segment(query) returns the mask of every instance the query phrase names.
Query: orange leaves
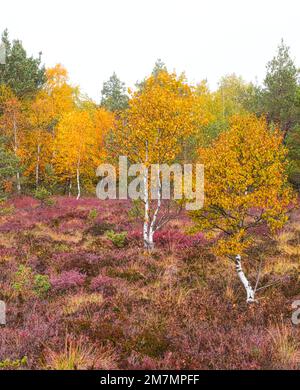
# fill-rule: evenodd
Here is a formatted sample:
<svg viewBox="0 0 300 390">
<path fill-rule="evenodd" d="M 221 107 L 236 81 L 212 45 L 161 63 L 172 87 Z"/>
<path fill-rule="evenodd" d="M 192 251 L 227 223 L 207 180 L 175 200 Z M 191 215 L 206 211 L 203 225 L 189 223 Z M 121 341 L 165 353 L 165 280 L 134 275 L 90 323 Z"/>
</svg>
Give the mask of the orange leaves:
<svg viewBox="0 0 300 390">
<path fill-rule="evenodd" d="M 2 108 L 3 113 L 0 119 L 0 128 L 3 134 L 7 137 L 9 146 L 12 151 L 17 155 L 19 155 L 19 148 L 21 140 L 23 137 L 23 132 L 25 125 L 26 120 L 24 114 L 22 105 L 18 98 L 12 95 L 10 95 L 8 99 L 3 101 Z"/>
<path fill-rule="evenodd" d="M 282 146 L 281 137 L 277 131 L 273 132 L 269 130 L 264 119 L 259 119 L 251 115 L 234 116 L 230 122 L 230 127 L 229 131 L 222 133 L 212 146 L 199 151 L 201 161 L 205 167 L 205 208 L 194 214 L 195 220 L 199 228 L 214 229 L 225 232 L 228 237 L 219 244 L 219 252 L 231 253 L 233 247 L 243 250 L 247 247 L 247 229 L 252 226 L 266 222 L 271 229 L 279 229 L 286 221 L 285 212 L 293 197 L 292 192 L 287 184 L 286 165 L 286 148 Z"/>
<path fill-rule="evenodd" d="M 27 120 L 24 140 L 21 150 L 23 164 L 25 167 L 24 175 L 29 177 L 35 176 L 36 185 L 38 185 L 40 178 L 44 179 L 46 167 L 51 165 L 53 156 L 53 149 L 54 147 L 56 126 L 61 118 L 75 109 L 75 100 L 78 93 L 77 89 L 68 84 L 68 75 L 66 69 L 59 64 L 54 67 L 46 70 L 47 82 L 43 89 L 37 93 L 34 100 L 27 103 L 26 112 L 26 120 Z"/>
<path fill-rule="evenodd" d="M 116 144 L 119 148 L 119 154 L 127 155 L 132 161 L 139 162 L 144 162 L 148 159 L 148 163 L 169 162 L 175 159 L 180 150 L 181 145 L 180 140 L 192 133 L 194 122 L 193 124 L 192 106 L 193 100 L 192 93 L 188 85 L 184 83 L 181 78 L 177 78 L 175 74 L 170 74 L 166 71 L 160 71 L 157 75 L 149 77 L 143 85 L 142 89 L 134 93 L 130 101 L 128 109 L 119 120 L 115 136 Z M 146 141 L 149 148 L 146 157 L 145 146 Z"/>
<path fill-rule="evenodd" d="M 5 104 L 8 101 L 14 98 L 15 98 L 13 91 L 7 86 L 3 84 L 1 84 L 0 87 L 0 107 L 2 108 Z"/>
<path fill-rule="evenodd" d="M 67 83 L 68 81 L 68 73 L 66 69 L 60 64 L 56 64 L 53 68 L 50 68 L 46 69 L 46 74 L 47 84 L 46 82 L 47 87 L 45 88 L 52 90 L 55 88 L 60 87 Z"/>
<path fill-rule="evenodd" d="M 62 179 L 75 177 L 77 168 L 80 167 L 81 173 L 87 177 L 91 178 L 95 178 L 95 171 L 101 160 L 101 156 L 103 152 L 103 145 L 104 137 L 113 124 L 113 115 L 100 108 L 99 110 L 85 111 L 74 111 L 64 114 L 59 123 L 56 129 L 56 136 L 54 146 L 54 157 L 53 162 L 57 173 Z"/>
<path fill-rule="evenodd" d="M 58 64 L 54 67 L 46 70 L 46 75 L 47 81 L 45 87 L 45 91 L 48 95 L 51 101 L 52 115 L 55 118 L 60 118 L 65 112 L 69 112 L 75 108 L 76 99 L 78 98 L 79 92 L 78 87 L 72 87 L 69 83 L 67 70 Z"/>
<path fill-rule="evenodd" d="M 63 115 L 56 129 L 56 137 L 54 145 L 54 164 L 56 172 L 63 178 L 68 178 L 76 175 L 76 169 L 78 164 L 80 165 L 85 163 L 87 159 L 87 147 L 92 142 L 91 138 L 92 132 L 92 123 L 87 112 L 74 111 Z"/>
</svg>

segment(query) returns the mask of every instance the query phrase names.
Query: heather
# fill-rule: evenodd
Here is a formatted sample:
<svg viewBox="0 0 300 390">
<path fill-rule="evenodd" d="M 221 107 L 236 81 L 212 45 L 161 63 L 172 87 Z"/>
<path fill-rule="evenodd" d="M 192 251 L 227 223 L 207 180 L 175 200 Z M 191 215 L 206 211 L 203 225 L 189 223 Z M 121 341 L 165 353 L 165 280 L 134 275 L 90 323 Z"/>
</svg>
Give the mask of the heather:
<svg viewBox="0 0 300 390">
<path fill-rule="evenodd" d="M 7 303 L 7 324 L 1 326 L 0 341 L 0 369 L 255 369 L 297 369 L 300 365 L 299 326 L 292 325 L 293 301 L 299 298 L 299 244 L 300 234 L 299 211 L 294 210 L 287 225 L 271 239 L 268 230 L 262 227 L 253 231 L 253 244 L 244 257 L 244 267 L 250 280 L 256 281 L 258 259 L 263 258 L 257 302 L 246 304 L 243 287 L 235 274 L 234 263 L 227 258 L 215 255 L 212 248 L 218 237 L 207 237 L 201 232 L 190 234 L 192 223 L 185 212 L 155 234 L 155 249 L 150 252 L 144 249 L 141 231 L 142 219 L 132 217 L 132 203 L 125 201 L 100 201 L 94 198 L 75 199 L 66 197 L 53 197 L 49 204 L 41 204 L 39 200 L 24 196 L 11 199 L 1 206 L 0 233 L 1 300 Z"/>
</svg>

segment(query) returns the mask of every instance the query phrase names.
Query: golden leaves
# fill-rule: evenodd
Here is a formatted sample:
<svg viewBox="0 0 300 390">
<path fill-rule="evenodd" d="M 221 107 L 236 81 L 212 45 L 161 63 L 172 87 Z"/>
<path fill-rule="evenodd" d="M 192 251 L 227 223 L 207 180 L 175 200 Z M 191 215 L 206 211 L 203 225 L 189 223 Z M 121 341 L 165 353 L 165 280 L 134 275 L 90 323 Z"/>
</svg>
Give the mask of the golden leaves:
<svg viewBox="0 0 300 390">
<path fill-rule="evenodd" d="M 56 171 L 59 175 L 61 179 L 70 178 L 76 176 L 76 169 L 80 166 L 81 173 L 87 177 L 91 178 L 95 178 L 95 171 L 100 162 L 103 152 L 103 144 L 104 138 L 108 131 L 113 125 L 113 115 L 107 112 L 103 109 L 98 110 L 84 111 L 77 110 L 69 112 L 63 115 L 56 129 L 56 135 L 54 145 L 54 154 L 53 163 Z"/>
<path fill-rule="evenodd" d="M 182 77 L 177 77 L 176 74 L 170 74 L 166 71 L 161 71 L 157 75 L 149 77 L 144 83 L 142 89 L 134 93 L 130 101 L 128 110 L 123 114 L 118 122 L 114 136 L 116 145 L 118 146 L 119 154 L 127 155 L 132 161 L 141 162 L 156 163 L 162 162 L 167 163 L 173 161 L 179 152 L 182 146 L 181 141 L 193 133 L 199 124 L 200 118 L 203 122 L 203 115 L 199 115 L 196 120 L 195 103 L 195 97 L 190 88 L 184 81 Z M 145 146 L 146 140 L 148 147 L 146 158 Z"/>
<path fill-rule="evenodd" d="M 231 118 L 229 131 L 222 133 L 212 146 L 199 151 L 201 161 L 205 167 L 205 202 L 204 209 L 194 214 L 194 217 L 199 229 L 214 229 L 225 233 L 225 238 L 220 241 L 217 249 L 217 253 L 241 253 L 250 243 L 248 239 L 248 229 L 265 221 L 272 231 L 282 227 L 286 220 L 286 213 L 287 208 L 293 200 L 293 193 L 287 183 L 286 164 L 286 158 L 287 150 L 282 144 L 281 136 L 277 131 L 273 132 L 269 130 L 265 119 L 258 119 L 253 115 L 239 115 Z"/>
</svg>

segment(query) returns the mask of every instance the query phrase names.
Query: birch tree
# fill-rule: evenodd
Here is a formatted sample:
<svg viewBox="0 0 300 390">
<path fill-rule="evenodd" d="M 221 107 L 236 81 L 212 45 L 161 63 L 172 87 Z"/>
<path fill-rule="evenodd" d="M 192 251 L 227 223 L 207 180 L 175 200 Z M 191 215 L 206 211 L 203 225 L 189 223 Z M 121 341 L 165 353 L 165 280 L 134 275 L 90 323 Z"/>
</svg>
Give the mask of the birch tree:
<svg viewBox="0 0 300 390">
<path fill-rule="evenodd" d="M 251 115 L 234 116 L 230 123 L 230 129 L 226 132 L 221 134 L 211 147 L 199 151 L 200 159 L 205 168 L 205 187 L 204 208 L 192 213 L 196 230 L 220 232 L 221 236 L 214 249 L 217 255 L 226 255 L 235 262 L 237 274 L 246 291 L 248 303 L 255 301 L 255 289 L 246 276 L 242 267 L 242 256 L 247 248 L 251 245 L 253 238 L 251 234 L 251 229 L 262 224 L 266 224 L 272 232 L 282 227 L 287 220 L 287 211 L 293 200 L 293 193 L 287 182 L 286 165 L 287 150 L 282 144 L 282 134 L 278 131 L 269 130 L 265 120 Z"/>
<path fill-rule="evenodd" d="M 40 90 L 32 101 L 28 102 L 27 117 L 28 123 L 24 145 L 22 159 L 26 168 L 24 173 L 30 180 L 34 179 L 36 189 L 39 186 L 41 179 L 46 178 L 46 168 L 51 166 L 54 151 L 53 146 L 55 138 L 55 128 L 62 116 L 74 110 L 76 106 L 75 102 L 78 96 L 78 89 L 71 86 L 68 82 L 68 75 L 67 70 L 58 64 L 51 68 L 46 69 L 46 83 L 41 91 Z"/>
<path fill-rule="evenodd" d="M 53 115 L 50 97 L 45 91 L 41 91 L 37 95 L 33 102 L 31 103 L 28 114 L 28 125 L 23 147 L 22 159 L 26 168 L 23 174 L 29 177 L 33 176 L 36 189 L 40 184 L 41 179 L 45 174 L 46 166 L 50 164 L 51 160 L 53 145 L 53 138 L 51 132 L 51 124 L 53 120 Z"/>
<path fill-rule="evenodd" d="M 82 179 L 91 181 L 96 178 L 95 173 L 97 167 L 100 163 L 102 158 L 104 137 L 108 130 L 112 126 L 113 115 L 100 108 L 100 110 L 84 111 L 75 111 L 64 114 L 56 129 L 56 136 L 54 144 L 54 152 L 53 162 L 56 173 L 60 181 L 67 181 L 71 187 L 72 183 L 76 183 L 77 193 L 77 199 L 80 198 L 82 191 Z"/>
<path fill-rule="evenodd" d="M 164 69 L 144 81 L 143 88 L 132 94 L 127 111 L 123 113 L 113 134 L 112 149 L 116 156 L 120 155 L 127 156 L 131 163 L 144 163 L 142 192 L 142 200 L 144 204 L 144 211 L 143 234 L 145 248 L 151 250 L 154 246 L 153 236 L 156 230 L 166 223 L 169 218 L 165 215 L 159 216 L 162 207 L 161 174 L 156 175 L 157 180 L 155 202 L 150 191 L 150 183 L 151 165 L 156 164 L 155 169 L 159 172 L 160 164 L 170 164 L 175 161 L 181 150 L 183 139 L 194 131 L 196 124 L 196 116 L 193 110 L 194 97 L 190 87 L 186 83 L 183 77 L 178 77 L 174 74 L 170 74 Z"/>
</svg>

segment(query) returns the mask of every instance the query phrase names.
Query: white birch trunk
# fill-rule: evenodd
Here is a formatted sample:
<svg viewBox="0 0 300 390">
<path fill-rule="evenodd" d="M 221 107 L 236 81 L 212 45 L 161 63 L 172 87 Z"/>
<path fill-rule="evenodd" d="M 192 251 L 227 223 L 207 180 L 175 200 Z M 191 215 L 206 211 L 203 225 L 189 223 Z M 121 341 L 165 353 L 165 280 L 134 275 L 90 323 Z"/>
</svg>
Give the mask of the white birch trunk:
<svg viewBox="0 0 300 390">
<path fill-rule="evenodd" d="M 153 217 L 149 228 L 148 239 L 149 244 L 149 248 L 151 251 L 154 247 L 154 234 L 157 228 L 156 222 L 161 205 L 161 196 L 162 198 L 161 188 L 160 169 L 159 165 L 157 165 L 157 206 L 153 215 Z"/>
<path fill-rule="evenodd" d="M 72 181 L 70 178 L 69 183 L 69 190 L 68 195 L 70 198 L 71 194 L 72 185 Z"/>
<path fill-rule="evenodd" d="M 38 188 L 39 184 L 39 174 L 40 158 L 40 144 L 38 144 L 37 149 L 37 154 L 36 171 L 36 188 Z"/>
<path fill-rule="evenodd" d="M 76 173 L 77 183 L 77 197 L 76 199 L 78 200 L 80 198 L 81 194 L 80 177 L 79 166 L 79 164 L 78 162 L 77 171 L 76 169 L 77 175 Z"/>
<path fill-rule="evenodd" d="M 238 276 L 244 287 L 246 291 L 247 297 L 247 303 L 251 303 L 255 302 L 255 293 L 250 283 L 246 277 L 242 269 L 241 262 L 241 256 L 239 255 L 237 255 L 235 259 L 236 263 L 236 269 Z"/>
<path fill-rule="evenodd" d="M 144 244 L 145 248 L 149 249 L 149 244 L 150 246 L 149 239 L 149 203 L 148 184 L 148 168 L 146 168 L 144 174 L 143 182 L 144 188 L 144 217 L 143 234 Z"/>
<path fill-rule="evenodd" d="M 150 231 L 150 219 L 149 208 L 150 210 L 149 201 L 148 176 L 149 175 L 148 160 L 148 143 L 146 140 L 145 147 L 145 167 L 143 180 L 144 194 L 144 219 L 143 232 L 144 246 L 147 250 L 151 250 L 153 247 L 153 233 L 151 236 Z"/>
<path fill-rule="evenodd" d="M 16 174 L 17 186 L 17 191 L 20 195 L 21 191 L 21 187 L 20 176 L 19 170 Z"/>
</svg>

